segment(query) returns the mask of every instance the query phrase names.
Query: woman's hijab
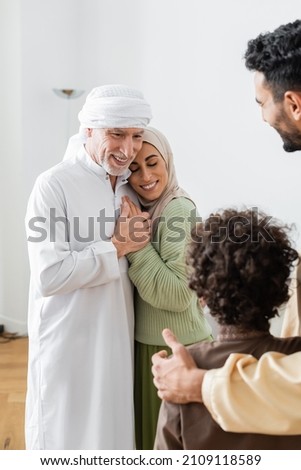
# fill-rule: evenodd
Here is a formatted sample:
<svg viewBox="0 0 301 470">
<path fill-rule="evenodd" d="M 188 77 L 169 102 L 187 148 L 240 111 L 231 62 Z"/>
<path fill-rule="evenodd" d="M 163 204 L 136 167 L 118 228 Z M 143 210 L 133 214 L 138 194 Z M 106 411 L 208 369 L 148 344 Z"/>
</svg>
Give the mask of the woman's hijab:
<svg viewBox="0 0 301 470">
<path fill-rule="evenodd" d="M 173 199 L 183 197 L 190 199 L 190 196 L 181 188 L 179 186 L 176 175 L 171 147 L 166 137 L 158 130 L 152 127 L 148 127 L 144 129 L 143 137 L 143 141 L 152 145 L 159 151 L 166 164 L 168 175 L 168 180 L 167 185 L 160 197 L 156 200 L 152 201 L 148 201 L 138 195 L 139 202 L 145 211 L 149 212 L 151 219 L 152 219 L 153 233 L 156 231 L 159 221 L 159 219 L 166 205 Z"/>
</svg>

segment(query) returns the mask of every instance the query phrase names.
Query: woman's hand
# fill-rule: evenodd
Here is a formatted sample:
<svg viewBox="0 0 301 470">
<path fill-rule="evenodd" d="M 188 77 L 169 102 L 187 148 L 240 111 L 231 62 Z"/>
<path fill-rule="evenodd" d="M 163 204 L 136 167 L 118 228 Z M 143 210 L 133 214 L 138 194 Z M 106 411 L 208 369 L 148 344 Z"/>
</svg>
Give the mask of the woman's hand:
<svg viewBox="0 0 301 470">
<path fill-rule="evenodd" d="M 129 253 L 138 251 L 149 243 L 151 235 L 151 222 L 148 213 L 141 211 L 128 197 L 123 197 L 122 200 L 120 217 L 118 218 L 112 241 L 117 251 L 118 258 L 122 257 Z"/>
<path fill-rule="evenodd" d="M 123 196 L 122 199 L 122 204 L 127 203 L 130 209 L 128 217 L 140 216 L 144 218 L 146 213 L 142 211 L 141 210 L 128 196 Z M 148 215 L 147 218 L 149 217 Z"/>
</svg>

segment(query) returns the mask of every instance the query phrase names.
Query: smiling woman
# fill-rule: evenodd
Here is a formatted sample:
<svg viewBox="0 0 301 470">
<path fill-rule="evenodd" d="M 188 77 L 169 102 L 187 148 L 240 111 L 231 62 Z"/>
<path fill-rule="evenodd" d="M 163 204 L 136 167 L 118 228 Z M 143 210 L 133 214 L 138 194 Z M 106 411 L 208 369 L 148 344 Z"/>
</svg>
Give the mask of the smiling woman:
<svg viewBox="0 0 301 470">
<path fill-rule="evenodd" d="M 160 197 L 167 185 L 168 179 L 168 175 L 166 163 L 158 150 L 152 145 L 146 142 L 144 142 L 143 147 L 130 167 L 132 174 L 129 181 L 131 185 L 138 195 L 149 201 L 154 201 Z"/>
</svg>

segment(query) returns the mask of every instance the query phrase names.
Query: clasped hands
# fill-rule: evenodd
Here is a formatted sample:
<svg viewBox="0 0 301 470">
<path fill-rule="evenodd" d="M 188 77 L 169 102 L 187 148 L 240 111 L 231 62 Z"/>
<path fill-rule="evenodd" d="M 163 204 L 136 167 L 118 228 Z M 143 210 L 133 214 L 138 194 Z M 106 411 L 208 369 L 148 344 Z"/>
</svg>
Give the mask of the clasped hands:
<svg viewBox="0 0 301 470">
<path fill-rule="evenodd" d="M 149 243 L 151 236 L 151 222 L 149 212 L 144 212 L 132 202 L 128 196 L 122 196 L 121 212 L 119 218 L 118 218 L 112 241 L 116 248 L 118 258 L 122 257 L 129 253 L 138 251 Z"/>
</svg>

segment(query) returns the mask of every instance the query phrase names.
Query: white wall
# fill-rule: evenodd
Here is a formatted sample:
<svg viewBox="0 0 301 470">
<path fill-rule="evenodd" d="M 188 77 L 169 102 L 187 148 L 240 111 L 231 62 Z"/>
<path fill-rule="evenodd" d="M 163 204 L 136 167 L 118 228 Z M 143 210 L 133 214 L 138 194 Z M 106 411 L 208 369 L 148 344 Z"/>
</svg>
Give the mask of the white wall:
<svg viewBox="0 0 301 470">
<path fill-rule="evenodd" d="M 22 5 L 22 78 L 23 132 L 23 155 L 25 163 L 25 173 L 26 191 L 28 196 L 35 179 L 38 174 L 60 161 L 67 141 L 68 113 L 75 114 L 74 106 L 78 104 L 73 100 L 68 101 L 60 98 L 54 94 L 52 88 L 82 88 L 80 54 L 80 43 L 78 35 L 81 20 L 80 15 L 80 2 L 72 0 L 25 0 Z"/>
<path fill-rule="evenodd" d="M 154 122 L 168 133 L 173 143 L 179 178 L 183 186 L 188 189 L 197 201 L 202 214 L 206 214 L 212 209 L 235 204 L 259 205 L 276 216 L 291 222 L 301 222 L 298 197 L 299 179 L 301 172 L 301 154 L 288 155 L 282 149 L 280 137 L 261 121 L 260 111 L 254 100 L 253 79 L 252 74 L 246 70 L 242 59 L 248 39 L 255 37 L 260 32 L 271 29 L 300 15 L 300 2 L 246 0 L 205 2 L 194 1 L 174 2 L 179 7 L 171 14 L 173 1 L 162 2 L 155 0 L 148 3 L 149 9 L 144 37 L 150 37 L 152 28 L 154 33 L 146 51 L 149 67 L 148 79 L 144 87 L 156 111 Z M 165 14 L 157 15 L 158 10 L 163 3 L 166 8 Z M 170 22 L 168 16 L 167 3 L 170 7 Z M 163 34 L 167 37 L 162 45 Z"/>
<path fill-rule="evenodd" d="M 1 87 L 6 136 L 1 143 L 3 166 L 1 191 L 5 222 L 10 217 L 9 231 L 1 230 L 0 317 L 6 315 L 26 323 L 26 300 L 28 284 L 28 266 L 22 227 L 26 201 L 35 179 L 38 174 L 61 160 L 67 140 L 67 133 L 78 131 L 77 115 L 89 90 L 95 86 L 108 83 L 125 83 L 140 88 L 152 105 L 154 117 L 152 124 L 166 133 L 173 147 L 180 184 L 194 197 L 203 216 L 220 207 L 235 205 L 259 206 L 275 216 L 288 222 L 296 222 L 299 230 L 301 225 L 298 195 L 301 155 L 284 153 L 279 135 L 261 122 L 260 111 L 255 103 L 252 76 L 245 68 L 242 59 L 248 40 L 263 31 L 273 29 L 281 24 L 298 18 L 300 11 L 300 0 L 235 0 L 207 2 L 196 0 L 43 0 L 1 0 L 1 24 L 6 23 L 6 43 L 1 42 L 0 49 L 8 66 L 6 83 Z M 51 90 L 55 88 L 81 88 L 87 91 L 80 99 L 70 101 L 59 99 Z M 15 127 L 6 117 L 13 107 L 15 116 L 22 116 L 21 122 Z M 5 206 L 8 201 L 13 205 L 13 212 Z M 8 249 L 14 247 L 14 256 Z"/>
<path fill-rule="evenodd" d="M 23 182 L 22 128 L 21 109 L 21 61 L 20 2 L 16 0 L 0 0 L 0 55 L 1 63 L 0 86 L 0 127 L 1 131 L 0 148 L 1 163 L 0 182 L 0 212 L 1 216 L 0 229 L 0 323 L 5 325 L 10 331 L 25 332 L 26 328 L 25 322 L 27 306 L 27 289 L 28 283 L 26 246 L 24 232 L 23 214 L 25 209 Z"/>
</svg>

